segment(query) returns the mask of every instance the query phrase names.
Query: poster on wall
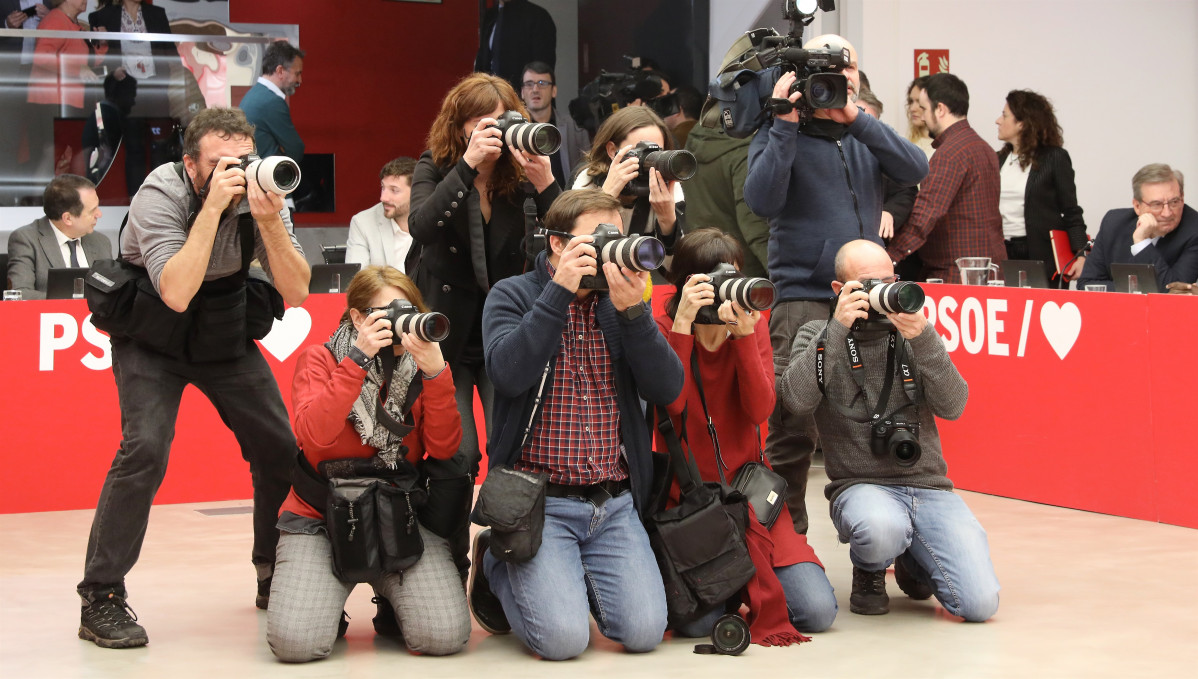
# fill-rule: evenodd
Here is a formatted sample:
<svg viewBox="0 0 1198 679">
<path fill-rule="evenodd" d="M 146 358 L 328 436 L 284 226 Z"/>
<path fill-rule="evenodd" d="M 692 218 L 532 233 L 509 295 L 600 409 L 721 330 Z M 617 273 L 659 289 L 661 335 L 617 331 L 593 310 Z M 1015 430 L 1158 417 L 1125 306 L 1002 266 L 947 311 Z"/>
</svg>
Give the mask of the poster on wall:
<svg viewBox="0 0 1198 679">
<path fill-rule="evenodd" d="M 229 24 L 229 0 L 154 0 L 153 4 L 166 10 L 168 16 L 172 19 L 191 19 L 199 21 L 215 21 L 225 24 Z"/>
<path fill-rule="evenodd" d="M 941 73 L 950 73 L 949 62 L 949 49 L 914 49 L 914 74 L 915 78 Z"/>
</svg>

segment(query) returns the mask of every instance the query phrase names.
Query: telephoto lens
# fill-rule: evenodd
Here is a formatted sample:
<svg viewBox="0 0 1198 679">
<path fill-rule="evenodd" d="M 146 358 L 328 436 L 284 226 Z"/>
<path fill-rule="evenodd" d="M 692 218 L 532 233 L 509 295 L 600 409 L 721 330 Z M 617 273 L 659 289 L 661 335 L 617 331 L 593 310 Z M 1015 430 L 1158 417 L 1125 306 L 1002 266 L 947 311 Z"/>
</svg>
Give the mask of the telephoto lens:
<svg viewBox="0 0 1198 679">
<path fill-rule="evenodd" d="M 657 144 L 641 140 L 633 149 L 628 152 L 627 157 L 634 157 L 640 160 L 639 174 L 636 179 L 647 183 L 650 168 L 656 169 L 665 181 L 685 181 L 693 177 L 697 170 L 698 163 L 696 158 L 691 152 L 684 149 L 680 150 L 664 150 Z"/>
<path fill-rule="evenodd" d="M 407 301 L 395 299 L 387 307 L 387 311 L 384 317 L 390 321 L 397 338 L 399 333 L 410 333 L 427 342 L 441 342 L 449 335 L 449 320 L 445 315 L 436 312 L 420 313 L 416 307 Z"/>
<path fill-rule="evenodd" d="M 665 255 L 664 245 L 658 239 L 648 236 L 629 236 L 605 244 L 599 254 L 601 263 L 612 262 L 622 267 L 637 271 L 649 271 L 657 269 L 664 263 Z"/>
<path fill-rule="evenodd" d="M 298 163 L 286 156 L 270 156 L 266 158 L 261 158 L 253 153 L 243 157 L 241 164 L 245 172 L 247 181 L 255 181 L 262 190 L 280 195 L 290 194 L 298 188 L 301 178 L 301 173 Z"/>
<path fill-rule="evenodd" d="M 510 145 L 528 154 L 547 156 L 557 152 L 561 143 L 561 135 L 559 130 L 550 123 L 529 123 L 518 111 L 507 111 L 499 117 L 496 127 L 501 131 L 505 145 Z"/>
<path fill-rule="evenodd" d="M 776 296 L 775 286 L 766 278 L 746 277 L 730 263 L 721 263 L 711 272 L 707 274 L 715 291 L 715 296 L 713 305 L 700 308 L 696 315 L 695 322 L 702 324 L 723 324 L 718 315 L 718 308 L 725 301 L 733 301 L 746 311 L 763 311 L 772 307 Z"/>
<path fill-rule="evenodd" d="M 878 280 L 866 281 L 862 289 L 868 293 L 871 309 L 879 314 L 896 313 L 913 313 L 922 309 L 925 299 L 925 293 L 916 283 L 905 281 L 899 281 L 891 283 L 884 283 Z"/>
</svg>

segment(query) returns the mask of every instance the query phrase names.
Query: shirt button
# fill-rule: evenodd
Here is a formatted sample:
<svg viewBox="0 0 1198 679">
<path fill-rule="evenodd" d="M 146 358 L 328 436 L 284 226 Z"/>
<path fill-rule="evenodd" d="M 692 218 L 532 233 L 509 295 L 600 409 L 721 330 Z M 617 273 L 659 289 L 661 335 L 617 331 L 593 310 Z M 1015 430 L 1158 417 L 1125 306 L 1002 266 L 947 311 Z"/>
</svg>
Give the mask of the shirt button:
<svg viewBox="0 0 1198 679">
<path fill-rule="evenodd" d="M 450 217 L 452 216 L 452 212 L 450 211 L 445 211 L 444 214 L 445 217 Z"/>
<path fill-rule="evenodd" d="M 464 195 L 464 193 L 460 191 L 457 192 L 457 197 L 461 199 Z"/>
<path fill-rule="evenodd" d="M 450 250 L 451 253 L 455 253 L 455 255 L 458 251 L 456 247 L 457 246 L 450 246 L 449 250 Z"/>
<path fill-rule="evenodd" d="M 454 201 L 450 203 L 452 208 L 457 208 L 458 206 L 458 202 Z"/>
<path fill-rule="evenodd" d="M 580 333 L 577 337 L 578 340 L 583 340 L 584 338 L 585 337 L 581 334 Z"/>
<path fill-rule="evenodd" d="M 444 221 L 438 221 L 437 224 L 438 227 L 443 227 L 444 225 Z"/>
<path fill-rule="evenodd" d="M 451 286 L 447 285 L 443 285 L 441 289 L 442 289 L 442 291 L 447 293 L 451 291 Z"/>
<path fill-rule="evenodd" d="M 588 399 L 588 397 L 584 395 L 582 398 L 583 401 L 587 401 Z"/>
<path fill-rule="evenodd" d="M 589 432 L 589 426 L 585 427 L 584 426 L 584 431 Z M 588 459 L 590 459 L 589 457 Z"/>
</svg>

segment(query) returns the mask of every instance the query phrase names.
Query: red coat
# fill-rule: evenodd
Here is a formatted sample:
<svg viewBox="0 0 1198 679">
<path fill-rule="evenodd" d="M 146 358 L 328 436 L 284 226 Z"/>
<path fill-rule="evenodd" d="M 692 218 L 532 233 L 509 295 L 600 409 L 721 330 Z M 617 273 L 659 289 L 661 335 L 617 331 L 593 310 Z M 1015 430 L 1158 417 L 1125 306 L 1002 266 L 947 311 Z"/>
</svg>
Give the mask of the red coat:
<svg viewBox="0 0 1198 679">
<path fill-rule="evenodd" d="M 727 481 L 731 481 L 741 466 L 747 462 L 759 460 L 759 441 L 756 427 L 763 425 L 775 407 L 775 387 L 772 352 L 767 323 L 763 317 L 750 337 L 739 339 L 729 338 L 713 353 L 696 344 L 694 336 L 672 333 L 673 320 L 663 313 L 656 318 L 659 328 L 682 362 L 685 374 L 685 384 L 680 396 L 667 407 L 677 431 L 681 431 L 681 412 L 687 408 L 686 437 L 704 481 L 720 480 L 712 441 L 706 426 L 703 407 L 691 368 L 691 353 L 697 350 L 700 373 L 709 411 L 716 428 Z M 774 567 L 780 567 L 806 561 L 821 564 L 804 536 L 795 532 L 788 510 L 783 506 L 781 514 L 769 532 L 774 544 Z M 655 450 L 667 451 L 663 437 L 655 431 Z M 672 501 L 677 499 L 677 482 L 671 490 Z"/>
<path fill-rule="evenodd" d="M 349 358 L 343 359 L 338 365 L 325 345 L 311 345 L 298 358 L 292 389 L 293 427 L 299 447 L 314 468 L 323 460 L 351 457 L 370 457 L 378 451 L 364 443 L 348 418 L 367 373 Z M 427 455 L 446 460 L 456 454 L 461 438 L 461 422 L 454 395 L 455 391 L 450 370 L 446 367 L 434 379 L 424 379 L 423 390 L 412 407 L 415 428 L 403 440 L 408 449 L 408 460 L 415 464 Z M 302 501 L 292 489 L 280 510 L 315 519 L 323 519 L 323 514 Z"/>
</svg>

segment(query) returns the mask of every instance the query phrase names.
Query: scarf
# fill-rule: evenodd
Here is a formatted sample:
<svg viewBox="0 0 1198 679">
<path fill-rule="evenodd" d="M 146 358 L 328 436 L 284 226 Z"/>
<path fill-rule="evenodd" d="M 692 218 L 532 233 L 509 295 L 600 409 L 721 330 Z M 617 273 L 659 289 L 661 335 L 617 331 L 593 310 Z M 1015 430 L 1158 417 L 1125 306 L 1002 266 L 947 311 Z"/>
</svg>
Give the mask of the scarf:
<svg viewBox="0 0 1198 679">
<path fill-rule="evenodd" d="M 773 541 L 767 529 L 758 522 L 754 512 L 750 510 L 746 534 L 747 547 L 756 570 L 755 575 L 741 591 L 749 611 L 747 618 L 753 643 L 764 646 L 783 646 L 810 641 L 811 638 L 798 632 L 788 618 L 785 594 L 773 568 Z"/>
<path fill-rule="evenodd" d="M 404 417 L 403 408 L 409 387 L 418 370 L 415 359 L 406 352 L 396 358 L 396 365 L 389 381 L 383 373 L 382 360 L 372 360 L 358 397 L 349 415 L 349 419 L 364 444 L 375 448 L 382 459 L 393 469 L 398 463 L 402 438 L 377 422 L 376 410 L 380 397 L 379 392 L 384 382 L 389 383 L 384 408 L 395 420 L 403 422 Z M 347 321 L 341 324 L 325 345 L 339 363 L 346 357 L 358 334 L 352 323 Z M 390 350 L 389 346 L 382 350 Z"/>
</svg>

